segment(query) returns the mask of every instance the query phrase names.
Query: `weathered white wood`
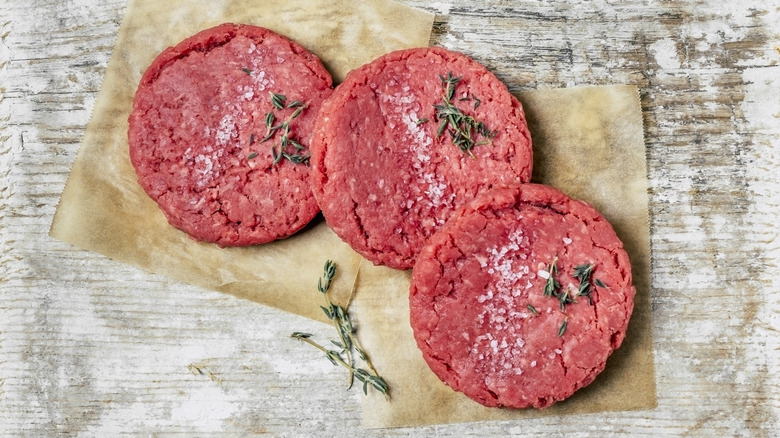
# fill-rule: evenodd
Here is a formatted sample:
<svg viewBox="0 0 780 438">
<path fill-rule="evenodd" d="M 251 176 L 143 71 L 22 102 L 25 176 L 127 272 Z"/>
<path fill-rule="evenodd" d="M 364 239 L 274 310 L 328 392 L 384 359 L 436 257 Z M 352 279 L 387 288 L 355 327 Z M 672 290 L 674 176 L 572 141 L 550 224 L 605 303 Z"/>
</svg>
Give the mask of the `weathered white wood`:
<svg viewBox="0 0 780 438">
<path fill-rule="evenodd" d="M 481 436 L 485 435 L 570 436 L 777 436 L 780 432 L 780 281 L 777 277 L 780 251 L 776 221 L 780 199 L 780 6 L 773 0 L 747 2 L 607 1 L 403 1 L 438 14 L 431 43 L 467 52 L 493 69 L 513 90 L 593 84 L 633 84 L 640 87 L 645 121 L 651 216 L 653 306 L 658 408 L 652 411 L 611 413 L 488 424 L 443 426 L 379 431 L 361 431 L 358 391 L 345 392 L 345 375 L 308 347 L 287 338 L 293 329 L 329 333 L 327 326 L 210 291 L 205 291 L 140 271 L 48 238 L 48 227 L 89 117 L 125 9 L 125 1 L 43 0 L 28 2 L 0 0 L 0 432 L 9 436 L 154 434 L 206 435 L 220 431 L 231 435 L 338 436 L 354 433 L 364 436 Z"/>
</svg>

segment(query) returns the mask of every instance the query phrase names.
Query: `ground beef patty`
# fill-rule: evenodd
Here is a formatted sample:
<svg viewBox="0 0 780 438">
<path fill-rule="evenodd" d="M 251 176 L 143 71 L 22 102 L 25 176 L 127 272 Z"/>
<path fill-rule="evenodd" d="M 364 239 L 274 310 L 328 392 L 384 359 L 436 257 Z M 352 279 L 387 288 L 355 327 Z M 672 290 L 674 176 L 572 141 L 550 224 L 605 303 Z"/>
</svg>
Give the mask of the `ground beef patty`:
<svg viewBox="0 0 780 438">
<path fill-rule="evenodd" d="M 310 190 L 307 146 L 320 104 L 332 93 L 332 79 L 318 58 L 290 40 L 267 29 L 245 25 L 224 24 L 201 32 L 162 52 L 143 75 L 136 93 L 129 121 L 130 156 L 141 186 L 158 204 L 171 224 L 197 239 L 229 247 L 258 244 L 289 236 L 307 224 L 320 211 Z"/>
<path fill-rule="evenodd" d="M 497 78 L 484 67 L 462 54 L 439 48 L 422 48 L 393 52 L 350 72 L 324 106 L 312 139 L 312 188 L 328 223 L 339 236 L 372 262 L 402 269 L 411 268 L 422 245 L 449 217 L 457 207 L 489 187 L 529 181 L 532 168 L 532 148 L 524 113 L 520 103 Z"/>
<path fill-rule="evenodd" d="M 413 271 L 410 292 L 411 322 L 416 340 L 428 365 L 446 384 L 484 405 L 517 408 L 543 408 L 570 396 L 578 389 L 590 384 L 604 368 L 608 356 L 622 343 L 633 307 L 635 289 L 632 285 L 629 259 L 611 226 L 591 205 L 571 199 L 552 187 L 526 183 L 516 187 L 495 189 L 480 196 L 460 210 L 430 240 L 422 250 Z"/>
</svg>

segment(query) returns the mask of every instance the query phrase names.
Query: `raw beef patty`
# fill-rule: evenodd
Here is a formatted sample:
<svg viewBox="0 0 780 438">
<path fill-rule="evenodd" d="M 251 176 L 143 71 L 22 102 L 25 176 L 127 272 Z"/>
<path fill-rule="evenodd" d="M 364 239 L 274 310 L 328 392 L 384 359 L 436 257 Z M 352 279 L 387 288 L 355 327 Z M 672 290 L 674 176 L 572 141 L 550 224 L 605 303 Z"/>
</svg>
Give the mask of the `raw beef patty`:
<svg viewBox="0 0 780 438">
<path fill-rule="evenodd" d="M 607 357 L 622 344 L 633 307 L 634 294 L 629 259 L 611 225 L 590 205 L 567 197 L 555 188 L 534 184 L 525 184 L 515 187 L 495 189 L 480 196 L 461 209 L 430 240 L 422 250 L 412 273 L 410 295 L 411 323 L 416 341 L 428 365 L 443 382 L 484 405 L 517 408 L 543 408 L 570 396 L 577 390 L 591 383 L 604 368 Z"/>
<path fill-rule="evenodd" d="M 162 52 L 143 75 L 136 93 L 129 121 L 130 158 L 142 187 L 158 204 L 171 224 L 197 239 L 229 247 L 264 243 L 291 235 L 307 224 L 319 211 L 309 185 L 308 146 L 315 119 L 322 102 L 332 91 L 332 79 L 317 57 L 289 39 L 263 28 L 245 25 L 224 24 L 201 32 Z"/>
<path fill-rule="evenodd" d="M 411 268 L 424 241 L 439 228 L 459 206 L 490 187 L 529 181 L 532 168 L 531 141 L 522 107 L 506 86 L 484 67 L 462 54 L 439 48 L 423 48 L 393 52 L 350 72 L 324 106 L 312 139 L 312 188 L 327 222 L 341 238 L 373 263 L 401 269 Z"/>
</svg>

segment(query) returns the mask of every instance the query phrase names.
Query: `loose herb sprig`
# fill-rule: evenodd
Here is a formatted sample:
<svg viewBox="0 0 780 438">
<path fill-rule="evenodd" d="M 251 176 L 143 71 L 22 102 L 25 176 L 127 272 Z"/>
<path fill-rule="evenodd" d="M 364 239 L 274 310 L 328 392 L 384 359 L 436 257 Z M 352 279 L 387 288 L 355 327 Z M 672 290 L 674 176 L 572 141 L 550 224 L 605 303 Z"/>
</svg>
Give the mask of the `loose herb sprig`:
<svg viewBox="0 0 780 438">
<path fill-rule="evenodd" d="M 452 101 L 454 97 L 456 88 L 463 77 L 454 77 L 451 71 L 445 76 L 439 75 L 443 89 L 442 103 L 434 105 L 436 112 L 436 118 L 439 122 L 437 137 L 441 136 L 445 131 L 449 133 L 456 146 L 473 158 L 472 147 L 487 144 L 496 136 L 498 131 L 491 131 L 484 122 L 478 121 L 472 116 L 465 115 Z M 475 97 L 474 110 L 480 105 L 481 101 Z M 479 136 L 484 136 L 485 140 L 478 141 Z"/>
<path fill-rule="evenodd" d="M 590 264 L 583 264 L 575 267 L 573 273 L 573 277 L 578 279 L 580 281 L 580 285 L 578 291 L 578 295 L 587 297 L 591 305 L 593 304 L 591 293 L 592 291 L 591 278 L 594 265 Z"/>
<path fill-rule="evenodd" d="M 591 264 L 582 264 L 574 267 L 571 276 L 581 282 L 576 293 L 572 294 L 568 288 L 562 288 L 560 282 L 555 278 L 558 272 L 557 263 L 558 258 L 557 255 L 547 267 L 546 274 L 546 279 L 543 296 L 555 298 L 559 301 L 560 311 L 565 313 L 567 304 L 577 303 L 576 298 L 582 296 L 588 298 L 590 305 L 593 305 L 593 299 L 591 295 L 595 286 L 603 288 L 607 288 L 606 284 L 599 279 L 594 279 L 592 276 L 595 265 Z M 565 333 L 568 322 L 568 316 L 559 328 L 558 333 L 559 338 Z"/>
<path fill-rule="evenodd" d="M 325 306 L 320 306 L 324 313 L 332 323 L 339 336 L 339 341 L 331 341 L 339 350 L 328 349 L 311 339 L 313 335 L 309 333 L 299 332 L 292 333 L 291 337 L 301 340 L 313 346 L 323 352 L 328 360 L 335 365 L 345 367 L 349 372 L 349 388 L 351 388 L 355 379 L 363 383 L 363 392 L 367 394 L 369 386 L 387 396 L 390 387 L 378 373 L 364 349 L 356 337 L 356 329 L 347 311 L 342 307 L 331 302 L 327 295 L 336 272 L 336 264 L 330 260 L 325 263 L 323 275 L 318 281 L 318 289 L 325 299 Z M 357 353 L 358 357 L 364 362 L 368 370 L 356 367 L 353 356 L 353 350 Z"/>
<path fill-rule="evenodd" d="M 274 93 L 270 93 L 271 104 L 276 110 L 295 109 L 285 120 L 280 123 L 276 124 L 276 115 L 272 112 L 267 113 L 265 117 L 266 134 L 260 141 L 261 144 L 273 139 L 277 132 L 281 132 L 280 143 L 271 145 L 271 153 L 273 160 L 273 165 L 278 164 L 282 159 L 286 159 L 295 164 L 309 165 L 310 154 L 306 153 L 307 148 L 293 138 L 290 134 L 292 122 L 299 117 L 307 106 L 301 101 L 293 101 L 287 104 L 287 97 L 281 94 Z M 257 153 L 253 152 L 246 158 L 250 159 L 256 157 Z M 250 145 L 254 143 L 254 133 L 250 137 Z"/>
<path fill-rule="evenodd" d="M 560 284 L 555 277 L 558 271 L 556 263 L 557 261 L 557 255 L 549 265 L 548 264 L 547 271 L 548 275 L 545 286 L 544 291 L 544 296 L 548 297 L 557 296 L 557 291 L 561 288 Z"/>
</svg>

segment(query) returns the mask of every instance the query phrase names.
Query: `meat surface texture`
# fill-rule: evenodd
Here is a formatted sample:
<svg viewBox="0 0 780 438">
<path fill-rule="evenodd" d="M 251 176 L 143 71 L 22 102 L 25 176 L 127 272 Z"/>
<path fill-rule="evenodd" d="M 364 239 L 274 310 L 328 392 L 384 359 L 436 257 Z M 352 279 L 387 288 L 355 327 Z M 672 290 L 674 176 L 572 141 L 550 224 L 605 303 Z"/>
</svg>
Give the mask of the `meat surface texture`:
<svg viewBox="0 0 780 438">
<path fill-rule="evenodd" d="M 531 140 L 522 106 L 499 79 L 480 64 L 462 54 L 439 48 L 420 48 L 389 53 L 349 73 L 324 106 L 312 140 L 312 188 L 327 222 L 342 239 L 375 264 L 401 269 L 411 268 L 423 243 L 451 216 L 455 209 L 486 189 L 529 181 L 532 169 Z"/>
<path fill-rule="evenodd" d="M 594 380 L 603 369 L 608 358 L 624 339 L 635 296 L 629 259 L 611 225 L 590 205 L 570 198 L 553 187 L 533 184 L 490 190 L 464 206 L 433 236 L 422 250 L 413 271 L 410 292 L 411 323 L 416 341 L 432 371 L 448 385 L 484 405 L 514 408 L 544 408 L 571 395 Z"/>
<path fill-rule="evenodd" d="M 318 58 L 293 41 L 264 28 L 227 23 L 201 32 L 162 52 L 144 73 L 134 99 L 128 134 L 131 160 L 141 186 L 160 207 L 171 224 L 189 234 L 192 238 L 225 246 L 242 246 L 264 243 L 289 236 L 308 224 L 319 211 L 309 185 L 308 147 L 315 120 L 322 103 L 332 93 L 332 79 Z"/>
</svg>

